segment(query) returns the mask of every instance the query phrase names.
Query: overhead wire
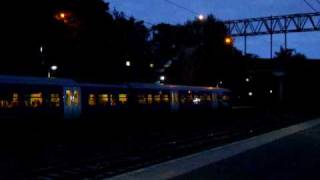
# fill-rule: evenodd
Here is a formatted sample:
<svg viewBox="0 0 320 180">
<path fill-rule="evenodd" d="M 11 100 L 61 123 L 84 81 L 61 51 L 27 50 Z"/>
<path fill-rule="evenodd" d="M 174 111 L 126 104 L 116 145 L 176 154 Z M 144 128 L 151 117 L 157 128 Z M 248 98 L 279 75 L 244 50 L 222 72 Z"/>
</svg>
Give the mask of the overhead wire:
<svg viewBox="0 0 320 180">
<path fill-rule="evenodd" d="M 190 13 L 195 15 L 199 15 L 199 13 L 193 10 L 191 10 L 191 9 L 181 5 L 173 1 L 169 0 L 162 0 L 170 4 L 186 11 Z"/>
</svg>

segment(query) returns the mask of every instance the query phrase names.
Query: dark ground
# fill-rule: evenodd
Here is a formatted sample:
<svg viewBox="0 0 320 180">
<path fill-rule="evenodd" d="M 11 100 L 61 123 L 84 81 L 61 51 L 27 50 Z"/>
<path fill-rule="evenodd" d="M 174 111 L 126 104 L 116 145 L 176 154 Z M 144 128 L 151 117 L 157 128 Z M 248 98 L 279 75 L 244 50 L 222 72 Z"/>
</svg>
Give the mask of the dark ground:
<svg viewBox="0 0 320 180">
<path fill-rule="evenodd" d="M 0 151 L 0 179 L 12 179 L 16 177 L 23 177 L 31 172 L 38 172 L 53 167 L 75 164 L 80 162 L 84 163 L 93 159 L 101 157 L 115 158 L 119 157 L 123 154 L 131 154 L 139 152 L 144 152 L 150 148 L 166 142 L 175 142 L 185 138 L 195 137 L 201 134 L 213 133 L 231 130 L 250 130 L 253 135 L 265 132 L 316 117 L 314 113 L 303 113 L 283 111 L 273 111 L 261 109 L 239 109 L 214 112 L 163 113 L 156 113 L 126 114 L 122 113 L 109 114 L 108 117 L 97 119 L 89 119 L 73 121 L 48 121 L 41 119 L 37 121 L 25 120 L 20 120 L 15 122 L 5 123 L 1 126 L 0 136 L 2 145 Z M 222 144 L 230 142 L 230 139 L 218 143 Z M 249 136 L 247 135 L 237 138 L 239 139 Z"/>
</svg>

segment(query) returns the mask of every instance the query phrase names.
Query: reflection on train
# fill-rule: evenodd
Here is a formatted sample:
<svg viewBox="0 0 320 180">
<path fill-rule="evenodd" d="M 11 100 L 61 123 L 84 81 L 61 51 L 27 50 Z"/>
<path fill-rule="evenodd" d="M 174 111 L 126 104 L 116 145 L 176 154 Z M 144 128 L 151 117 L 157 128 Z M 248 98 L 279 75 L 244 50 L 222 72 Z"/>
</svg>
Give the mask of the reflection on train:
<svg viewBox="0 0 320 180">
<path fill-rule="evenodd" d="M 143 84 L 134 84 L 134 83 L 119 85 L 106 85 L 86 84 L 78 83 L 69 79 L 59 79 L 53 78 L 51 79 L 43 78 L 5 76 L 0 76 L 0 113 L 1 117 L 34 116 L 38 116 L 63 117 L 67 119 L 79 118 L 82 115 L 101 115 L 101 113 L 107 113 L 117 111 L 143 111 L 147 112 L 152 111 L 175 111 L 195 109 L 214 109 L 230 107 L 230 91 L 222 88 L 204 87 L 177 86 L 169 85 Z"/>
</svg>

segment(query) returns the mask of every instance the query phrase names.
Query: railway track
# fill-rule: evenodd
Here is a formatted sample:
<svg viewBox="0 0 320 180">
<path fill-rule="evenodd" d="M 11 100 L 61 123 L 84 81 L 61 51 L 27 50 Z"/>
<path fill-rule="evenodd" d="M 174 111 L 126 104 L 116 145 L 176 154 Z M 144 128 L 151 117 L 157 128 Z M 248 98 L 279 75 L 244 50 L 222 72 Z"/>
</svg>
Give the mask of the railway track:
<svg viewBox="0 0 320 180">
<path fill-rule="evenodd" d="M 290 122 L 283 121 L 282 123 L 271 126 L 266 126 L 266 124 L 255 124 L 248 126 L 224 129 L 219 131 L 212 131 L 208 130 L 188 137 L 178 136 L 170 138 L 163 142 L 142 148 L 135 149 L 130 152 L 126 152 L 104 155 L 98 155 L 95 157 L 70 163 L 61 164 L 47 168 L 39 169 L 32 171 L 20 173 L 17 178 L 26 179 L 83 179 L 87 178 L 92 179 L 97 179 L 110 177 L 119 174 L 148 166 L 166 161 L 211 148 L 234 141 L 238 140 L 272 130 L 286 125 Z"/>
</svg>

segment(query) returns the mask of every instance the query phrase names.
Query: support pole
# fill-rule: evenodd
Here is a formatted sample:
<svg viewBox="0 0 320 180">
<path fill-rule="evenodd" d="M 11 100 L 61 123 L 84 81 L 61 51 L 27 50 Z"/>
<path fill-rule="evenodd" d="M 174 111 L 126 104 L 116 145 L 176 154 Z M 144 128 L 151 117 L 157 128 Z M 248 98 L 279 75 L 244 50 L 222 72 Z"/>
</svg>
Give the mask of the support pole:
<svg viewBox="0 0 320 180">
<path fill-rule="evenodd" d="M 284 33 L 285 39 L 285 50 L 287 50 L 287 32 Z"/>
<path fill-rule="evenodd" d="M 270 33 L 270 59 L 273 59 L 273 35 L 274 34 Z"/>
<path fill-rule="evenodd" d="M 247 35 L 245 35 L 244 38 L 244 54 L 246 57 L 247 53 Z"/>
</svg>

